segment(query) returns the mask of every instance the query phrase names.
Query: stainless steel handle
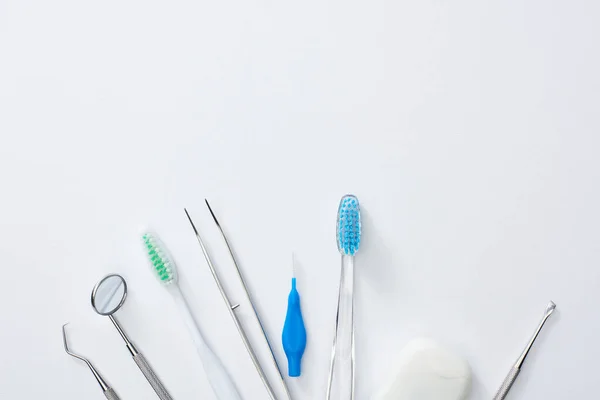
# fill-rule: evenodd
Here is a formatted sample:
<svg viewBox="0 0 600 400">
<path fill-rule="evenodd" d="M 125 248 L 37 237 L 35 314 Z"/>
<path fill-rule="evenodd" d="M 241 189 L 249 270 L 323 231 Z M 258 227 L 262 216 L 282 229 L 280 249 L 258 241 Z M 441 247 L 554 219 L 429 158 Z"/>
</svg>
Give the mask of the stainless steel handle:
<svg viewBox="0 0 600 400">
<path fill-rule="evenodd" d="M 556 309 L 556 305 L 554 302 L 550 301 L 546 308 L 544 315 L 535 332 L 517 361 L 511 369 L 500 388 L 493 399 L 494 400 L 504 400 L 516 380 L 525 361 L 544 325 L 550 316 Z"/>
<path fill-rule="evenodd" d="M 173 400 L 162 383 L 154 372 L 145 358 L 141 353 L 137 353 L 132 357 L 158 396 L 162 400 Z"/>
<path fill-rule="evenodd" d="M 517 378 L 520 372 L 520 368 L 513 367 L 510 371 L 506 378 L 494 397 L 493 400 L 504 400 Z"/>
<path fill-rule="evenodd" d="M 120 400 L 120 399 L 116 393 L 112 388 L 108 388 L 104 393 L 105 397 L 109 400 Z"/>
</svg>

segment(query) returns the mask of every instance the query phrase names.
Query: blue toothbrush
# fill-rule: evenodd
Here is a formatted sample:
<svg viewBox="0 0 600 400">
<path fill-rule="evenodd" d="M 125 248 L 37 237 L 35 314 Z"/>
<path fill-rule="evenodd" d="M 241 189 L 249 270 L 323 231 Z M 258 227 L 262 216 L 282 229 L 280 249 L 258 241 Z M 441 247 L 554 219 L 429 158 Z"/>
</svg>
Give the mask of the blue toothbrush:
<svg viewBox="0 0 600 400">
<path fill-rule="evenodd" d="M 288 375 L 291 377 L 299 377 L 301 374 L 301 361 L 306 345 L 306 331 L 301 313 L 300 298 L 296 285 L 295 270 L 292 279 L 292 287 L 288 297 L 288 307 L 282 335 L 283 348 L 288 360 Z M 292 253 L 292 266 L 294 270 L 294 256 Z"/>
<path fill-rule="evenodd" d="M 341 271 L 335 331 L 330 368 L 326 400 L 354 400 L 355 374 L 355 359 L 353 306 L 354 274 L 354 257 L 360 246 L 361 234 L 361 224 L 360 209 L 358 199 L 353 195 L 344 195 L 341 200 L 338 211 L 336 240 L 338 249 L 341 254 Z"/>
</svg>

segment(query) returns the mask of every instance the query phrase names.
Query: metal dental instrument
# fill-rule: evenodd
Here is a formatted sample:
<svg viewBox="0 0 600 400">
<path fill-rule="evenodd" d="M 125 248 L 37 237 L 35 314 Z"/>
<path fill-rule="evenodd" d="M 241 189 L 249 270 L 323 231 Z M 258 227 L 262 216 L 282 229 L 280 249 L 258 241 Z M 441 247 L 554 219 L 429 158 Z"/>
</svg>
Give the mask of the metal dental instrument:
<svg viewBox="0 0 600 400">
<path fill-rule="evenodd" d="M 62 331 L 64 348 L 67 354 L 84 362 L 85 362 L 93 374 L 98 383 L 102 389 L 105 396 L 108 400 L 121 400 L 116 393 L 108 384 L 94 367 L 89 360 L 80 355 L 76 354 L 69 350 L 67 342 L 66 334 L 66 330 L 65 328 L 68 323 L 62 326 Z"/>
<path fill-rule="evenodd" d="M 91 296 L 91 304 L 95 311 L 99 314 L 109 318 L 125 342 L 126 346 L 138 367 L 161 400 L 172 400 L 172 398 L 143 355 L 137 349 L 121 327 L 114 315 L 123 305 L 127 296 L 127 284 L 122 276 L 115 274 L 110 274 L 99 281 L 93 289 Z"/>
<path fill-rule="evenodd" d="M 291 400 L 291 395 L 287 386 L 280 368 L 275 357 L 272 347 L 261 320 L 256 309 L 252 298 L 240 268 L 235 257 L 233 250 L 226 236 L 222 227 L 218 221 L 207 199 L 204 200 L 224 240 L 229 252 L 232 261 L 235 267 L 240 283 L 241 283 L 247 298 L 251 306 L 254 316 L 260 327 L 263 335 L 264 340 L 270 350 L 271 360 L 279 375 L 283 386 L 287 395 L 287 398 Z"/>
<path fill-rule="evenodd" d="M 211 260 L 206 248 L 201 237 L 188 212 L 187 209 L 183 208 L 193 229 L 204 256 L 217 286 L 226 304 L 230 314 L 238 331 L 255 368 L 269 395 L 272 400 L 277 400 L 277 399 L 273 390 L 269 383 L 244 330 L 234 310 L 240 305 L 238 304 L 233 305 L 224 289 L 220 279 Z"/>
<path fill-rule="evenodd" d="M 511 369 L 498 391 L 492 400 L 504 400 L 517 378 L 520 372 L 524 362 L 540 332 L 550 315 L 554 312 L 556 305 L 554 302 L 550 301 L 546 309 L 543 317 L 533 336 L 528 343 L 525 349 L 514 365 Z"/>
</svg>

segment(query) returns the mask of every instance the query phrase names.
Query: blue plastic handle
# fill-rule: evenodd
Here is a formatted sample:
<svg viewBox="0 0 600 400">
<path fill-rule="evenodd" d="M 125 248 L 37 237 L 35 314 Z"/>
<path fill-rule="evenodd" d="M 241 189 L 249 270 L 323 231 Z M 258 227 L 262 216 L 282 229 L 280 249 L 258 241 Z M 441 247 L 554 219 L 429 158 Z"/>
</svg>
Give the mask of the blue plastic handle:
<svg viewBox="0 0 600 400">
<path fill-rule="evenodd" d="M 306 331 L 302 316 L 300 304 L 300 297 L 296 287 L 296 278 L 292 278 L 292 288 L 288 297 L 288 305 L 286 317 L 282 335 L 283 348 L 288 360 L 288 375 L 291 377 L 297 377 L 301 375 L 301 361 L 306 345 Z"/>
</svg>

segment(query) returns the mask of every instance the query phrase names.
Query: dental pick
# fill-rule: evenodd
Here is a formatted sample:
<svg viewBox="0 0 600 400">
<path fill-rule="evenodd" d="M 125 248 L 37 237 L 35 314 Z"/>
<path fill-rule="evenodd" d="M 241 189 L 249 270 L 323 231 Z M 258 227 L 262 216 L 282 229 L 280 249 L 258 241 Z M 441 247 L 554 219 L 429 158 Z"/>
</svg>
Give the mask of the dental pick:
<svg viewBox="0 0 600 400">
<path fill-rule="evenodd" d="M 95 378 L 100 386 L 105 396 L 109 400 L 121 400 L 113 389 L 112 389 L 95 368 L 89 360 L 84 357 L 70 351 L 68 347 L 65 327 L 69 324 L 67 323 L 62 326 L 63 341 L 65 352 L 69 355 L 86 363 L 86 364 L 93 374 Z"/>
<path fill-rule="evenodd" d="M 511 369 L 500 388 L 492 400 L 504 400 L 517 378 L 521 371 L 522 366 L 540 332 L 547 320 L 556 308 L 556 304 L 554 302 L 550 301 L 546 308 L 544 315 L 534 334 L 528 343 L 526 347 L 517 361 Z"/>
</svg>

